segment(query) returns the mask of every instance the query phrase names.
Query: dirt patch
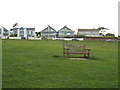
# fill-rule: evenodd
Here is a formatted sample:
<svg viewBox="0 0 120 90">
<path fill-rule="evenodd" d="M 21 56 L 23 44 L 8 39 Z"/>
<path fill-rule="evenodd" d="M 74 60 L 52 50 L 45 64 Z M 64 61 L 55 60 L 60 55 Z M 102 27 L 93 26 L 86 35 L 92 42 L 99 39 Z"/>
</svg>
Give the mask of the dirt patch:
<svg viewBox="0 0 120 90">
<path fill-rule="evenodd" d="M 69 58 L 67 59 L 74 60 L 89 60 L 86 58 Z"/>
</svg>

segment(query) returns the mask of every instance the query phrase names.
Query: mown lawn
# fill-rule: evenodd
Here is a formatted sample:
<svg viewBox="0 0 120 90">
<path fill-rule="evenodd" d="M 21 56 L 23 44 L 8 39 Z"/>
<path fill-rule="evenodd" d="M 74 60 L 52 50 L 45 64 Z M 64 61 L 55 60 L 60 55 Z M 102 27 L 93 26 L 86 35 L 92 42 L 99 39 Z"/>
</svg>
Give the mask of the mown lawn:
<svg viewBox="0 0 120 90">
<path fill-rule="evenodd" d="M 3 72 L 2 77 L 3 81 L 3 88 L 117 88 L 118 86 L 118 44 L 117 42 L 113 42 L 83 41 L 70 41 L 67 43 L 71 44 L 82 45 L 86 44 L 85 45 L 92 50 L 91 53 L 91 58 L 88 60 L 71 60 L 63 57 L 63 52 L 62 41 L 43 40 L 39 41 L 25 40 L 2 40 L 6 42 L 2 44 L 3 53 L 2 51 L 3 57 L 2 64 Z"/>
</svg>

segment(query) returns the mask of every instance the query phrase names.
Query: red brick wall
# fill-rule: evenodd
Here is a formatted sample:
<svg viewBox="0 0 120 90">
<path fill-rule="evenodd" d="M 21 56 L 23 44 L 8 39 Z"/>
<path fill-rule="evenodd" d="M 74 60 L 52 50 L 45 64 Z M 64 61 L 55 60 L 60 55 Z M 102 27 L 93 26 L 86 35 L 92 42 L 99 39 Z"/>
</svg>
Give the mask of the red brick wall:
<svg viewBox="0 0 120 90">
<path fill-rule="evenodd" d="M 82 40 L 89 41 L 105 41 L 111 38 L 85 38 Z M 118 39 L 112 39 L 110 40 L 115 40 L 116 41 Z"/>
</svg>

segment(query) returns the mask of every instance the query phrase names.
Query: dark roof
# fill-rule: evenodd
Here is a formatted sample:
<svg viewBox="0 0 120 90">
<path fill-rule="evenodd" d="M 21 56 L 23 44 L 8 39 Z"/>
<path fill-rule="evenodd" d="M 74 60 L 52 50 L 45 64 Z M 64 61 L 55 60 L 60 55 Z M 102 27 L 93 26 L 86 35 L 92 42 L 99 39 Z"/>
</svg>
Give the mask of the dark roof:
<svg viewBox="0 0 120 90">
<path fill-rule="evenodd" d="M 56 30 L 52 28 L 52 27 L 48 25 L 49 26 L 41 31 L 45 31 L 49 29 L 50 29 L 56 32 Z"/>
<path fill-rule="evenodd" d="M 4 31 L 9 31 L 4 27 L 3 27 Z"/>
<path fill-rule="evenodd" d="M 13 28 L 13 30 L 17 30 L 19 28 Z"/>
<path fill-rule="evenodd" d="M 19 29 L 17 28 L 12 28 L 14 29 L 10 29 L 10 31 L 17 30 Z"/>
<path fill-rule="evenodd" d="M 95 29 L 78 29 L 78 31 L 99 31 L 101 30 Z"/>
<path fill-rule="evenodd" d="M 26 28 L 26 30 L 35 30 L 35 28 Z"/>
<path fill-rule="evenodd" d="M 56 31 L 56 30 L 52 28 L 52 27 L 48 25 L 48 29 L 49 28 Z"/>
<path fill-rule="evenodd" d="M 64 30 L 62 29 L 66 29 L 68 31 L 69 30 L 70 31 L 74 31 L 72 30 L 66 26 L 65 26 L 58 31 L 58 32 Z"/>
<path fill-rule="evenodd" d="M 13 28 L 12 30 L 24 29 L 26 28 L 21 27 L 22 28 Z M 35 28 L 27 28 L 25 29 L 28 30 L 35 30 Z"/>
<path fill-rule="evenodd" d="M 22 27 L 18 29 L 23 30 L 26 29 Z"/>
</svg>

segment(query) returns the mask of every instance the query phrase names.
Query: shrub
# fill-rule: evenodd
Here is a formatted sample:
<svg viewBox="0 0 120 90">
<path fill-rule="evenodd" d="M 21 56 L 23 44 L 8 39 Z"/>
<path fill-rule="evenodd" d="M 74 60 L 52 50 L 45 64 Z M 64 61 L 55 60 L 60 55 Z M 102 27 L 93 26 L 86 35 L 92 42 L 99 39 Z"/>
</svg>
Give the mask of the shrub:
<svg viewBox="0 0 120 90">
<path fill-rule="evenodd" d="M 40 38 L 40 36 L 36 36 L 36 38 Z"/>
<path fill-rule="evenodd" d="M 17 34 L 12 34 L 8 37 L 17 37 Z"/>
</svg>

